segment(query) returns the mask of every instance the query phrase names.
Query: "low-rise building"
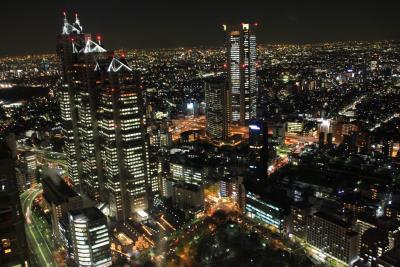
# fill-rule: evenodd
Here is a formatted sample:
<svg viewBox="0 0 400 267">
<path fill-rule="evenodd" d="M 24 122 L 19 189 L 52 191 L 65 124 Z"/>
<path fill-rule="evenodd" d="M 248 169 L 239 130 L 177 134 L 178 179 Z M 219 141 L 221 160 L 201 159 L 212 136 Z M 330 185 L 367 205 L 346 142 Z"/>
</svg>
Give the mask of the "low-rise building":
<svg viewBox="0 0 400 267">
<path fill-rule="evenodd" d="M 246 192 L 246 201 L 245 212 L 247 216 L 251 218 L 259 221 L 266 224 L 268 226 L 275 228 L 277 231 L 282 232 L 284 231 L 286 224 L 286 220 L 287 211 L 280 205 L 276 202 L 251 192 Z"/>
</svg>

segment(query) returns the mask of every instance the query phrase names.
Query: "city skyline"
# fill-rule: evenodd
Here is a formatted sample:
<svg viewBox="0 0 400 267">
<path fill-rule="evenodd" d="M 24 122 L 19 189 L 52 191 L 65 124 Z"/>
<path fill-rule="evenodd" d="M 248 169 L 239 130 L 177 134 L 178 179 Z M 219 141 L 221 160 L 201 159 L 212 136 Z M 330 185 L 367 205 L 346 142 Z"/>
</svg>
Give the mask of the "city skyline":
<svg viewBox="0 0 400 267">
<path fill-rule="evenodd" d="M 24 8 L 18 8 L 19 3 L 10 1 L 3 2 L 3 13 L 0 21 L 3 26 L 3 34 L 13 41 L 0 43 L 0 55 L 19 55 L 37 53 L 49 53 L 54 51 L 50 34 L 59 30 L 56 26 L 59 22 L 60 14 L 65 11 L 71 16 L 77 11 L 84 19 L 83 24 L 97 33 L 101 33 L 107 46 L 114 49 L 125 48 L 161 48 L 203 46 L 224 46 L 221 42 L 221 28 L 224 23 L 230 24 L 239 23 L 243 21 L 258 22 L 260 26 L 258 37 L 258 44 L 281 43 L 316 43 L 334 41 L 369 40 L 399 40 L 400 34 L 396 29 L 400 24 L 400 19 L 396 14 L 400 4 L 395 2 L 357 1 L 348 2 L 340 0 L 329 6 L 319 1 L 308 1 L 302 4 L 295 1 L 282 1 L 278 3 L 256 3 L 243 7 L 239 5 L 230 5 L 228 1 L 211 2 L 205 1 L 195 7 L 196 13 L 191 6 L 180 1 L 164 3 L 160 1 L 145 3 L 135 3 L 121 0 L 111 2 L 90 0 L 85 2 L 69 1 L 45 1 L 40 3 L 26 2 Z M 34 40 L 35 45 L 26 46 L 30 40 Z M 259 8 L 252 8 L 255 4 Z"/>
<path fill-rule="evenodd" d="M 397 14 L 393 11 L 396 6 L 376 2 L 338 1 L 329 7 L 313 0 L 303 3 L 282 0 L 278 3 L 201 2 L 193 6 L 179 2 L 158 4 L 154 2 L 133 4 L 127 1 L 61 1 L 54 3 L 50 1 L 16 6 L 10 2 L 4 16 L 6 20 L 21 7 L 12 29 L 18 35 L 8 35 L 9 27 L 5 29 L 9 41 L 0 44 L 8 53 L 23 48 L 25 56 L 0 56 L 0 267 L 89 267 L 127 266 L 209 267 L 213 266 L 334 267 L 400 267 L 400 42 L 393 40 L 374 41 L 376 37 L 397 36 Z M 279 36 L 300 42 L 325 39 L 358 38 L 364 34 L 369 41 L 326 42 L 317 44 L 273 45 Z M 25 34 L 18 28 L 27 21 Z M 139 43 L 149 49 L 133 49 Z M 33 41 L 20 43 L 18 39 L 22 37 Z M 173 48 L 181 44 L 194 44 L 194 46 Z M 51 46 L 51 53 L 38 53 Z M 32 16 L 39 9 L 42 17 Z"/>
</svg>

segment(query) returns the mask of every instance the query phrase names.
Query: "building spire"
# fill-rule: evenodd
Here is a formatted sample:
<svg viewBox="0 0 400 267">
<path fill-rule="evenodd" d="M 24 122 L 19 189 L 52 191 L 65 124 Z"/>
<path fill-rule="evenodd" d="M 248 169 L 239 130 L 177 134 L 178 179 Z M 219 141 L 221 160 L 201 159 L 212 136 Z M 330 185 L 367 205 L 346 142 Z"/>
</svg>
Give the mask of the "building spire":
<svg viewBox="0 0 400 267">
<path fill-rule="evenodd" d="M 64 24 L 67 24 L 68 23 L 67 16 L 65 11 L 63 11 L 64 20 Z"/>
<path fill-rule="evenodd" d="M 79 27 L 79 29 L 82 33 L 83 28 L 80 23 L 79 16 L 78 18 L 78 13 L 75 13 L 75 21 L 74 25 L 75 27 Z"/>
<path fill-rule="evenodd" d="M 64 17 L 64 21 L 62 33 L 65 35 L 66 34 L 68 34 L 68 25 L 69 25 L 66 12 L 64 10 L 63 13 L 62 13 Z"/>
<path fill-rule="evenodd" d="M 72 33 L 79 34 L 83 33 L 82 32 L 83 27 L 81 26 L 79 18 L 77 13 L 75 13 L 75 22 L 72 24 L 69 23 L 68 20 L 66 12 L 64 10 L 63 14 L 64 18 L 64 22 L 62 34 L 64 35 L 68 35 Z"/>
</svg>

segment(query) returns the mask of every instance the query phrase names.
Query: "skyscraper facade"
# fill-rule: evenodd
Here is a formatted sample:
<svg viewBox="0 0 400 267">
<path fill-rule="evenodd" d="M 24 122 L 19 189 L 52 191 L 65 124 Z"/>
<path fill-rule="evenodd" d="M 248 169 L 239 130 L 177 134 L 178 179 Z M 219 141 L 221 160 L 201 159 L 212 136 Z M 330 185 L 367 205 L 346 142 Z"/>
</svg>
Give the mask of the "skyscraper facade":
<svg viewBox="0 0 400 267">
<path fill-rule="evenodd" d="M 147 157 L 144 130 L 143 102 L 140 87 L 134 78 L 134 74 L 123 56 L 118 57 L 112 52 L 108 52 L 101 46 L 101 37 L 93 40 L 91 34 L 82 34 L 82 27 L 77 16 L 76 21 L 71 26 L 65 18 L 62 33 L 59 38 L 58 53 L 61 59 L 64 76 L 60 101 L 64 132 L 66 141 L 66 152 L 69 164 L 69 174 L 75 187 L 97 201 L 108 201 L 113 216 L 120 221 L 127 219 L 132 211 L 147 208 L 146 190 L 147 186 Z"/>
<path fill-rule="evenodd" d="M 80 147 L 78 129 L 78 117 L 76 101 L 77 101 L 77 95 L 73 88 L 72 75 L 74 72 L 73 67 L 77 60 L 77 49 L 80 49 L 85 46 L 85 36 L 82 31 L 78 18 L 76 23 L 72 24 L 69 23 L 64 12 L 64 22 L 62 32 L 58 37 L 57 42 L 57 53 L 61 63 L 62 81 L 58 91 L 62 124 L 63 132 L 65 143 L 64 149 L 67 157 L 67 164 L 70 181 L 76 189 L 80 190 L 81 183 L 82 165 L 79 159 L 80 157 Z M 78 48 L 76 46 L 78 43 Z"/>
<path fill-rule="evenodd" d="M 229 87 L 225 78 L 220 77 L 216 78 L 212 78 L 208 79 L 205 83 L 205 91 L 206 113 L 206 118 L 207 122 L 206 127 L 206 132 L 208 137 L 215 140 L 225 140 L 229 137 L 230 129 L 231 105 L 230 107 L 231 101 Z"/>
<path fill-rule="evenodd" d="M 110 56 L 105 55 L 106 51 L 100 44 L 93 41 L 91 34 L 83 34 L 81 25 L 77 15 L 75 23 L 70 25 L 65 16 L 63 30 L 59 38 L 58 53 L 61 59 L 62 66 L 64 73 L 64 77 L 60 102 L 66 143 L 65 148 L 68 160 L 69 173 L 74 186 L 80 191 L 84 192 L 94 200 L 98 201 L 102 198 L 103 184 L 101 160 L 98 126 L 98 93 L 95 81 L 95 69 L 98 58 Z"/>
<path fill-rule="evenodd" d="M 116 59 L 115 57 L 107 67 L 109 71 L 101 72 L 103 84 L 101 90 L 101 99 L 100 110 L 101 114 L 100 129 L 102 140 L 102 150 L 106 187 L 109 193 L 110 208 L 112 213 L 119 220 L 123 220 L 129 217 L 131 211 L 147 209 L 146 189 L 147 191 L 147 159 L 144 126 L 144 120 L 142 107 L 143 103 L 141 90 L 134 82 L 132 70 L 123 59 Z"/>
<path fill-rule="evenodd" d="M 256 61 L 257 57 L 256 44 L 256 37 L 253 28 L 257 27 L 257 23 L 252 25 L 248 23 L 243 23 L 239 26 L 231 26 L 223 25 L 225 33 L 225 45 L 227 61 L 226 66 L 232 98 L 232 123 L 243 125 L 250 119 L 256 117 L 257 106 L 258 86 L 256 75 Z"/>
</svg>

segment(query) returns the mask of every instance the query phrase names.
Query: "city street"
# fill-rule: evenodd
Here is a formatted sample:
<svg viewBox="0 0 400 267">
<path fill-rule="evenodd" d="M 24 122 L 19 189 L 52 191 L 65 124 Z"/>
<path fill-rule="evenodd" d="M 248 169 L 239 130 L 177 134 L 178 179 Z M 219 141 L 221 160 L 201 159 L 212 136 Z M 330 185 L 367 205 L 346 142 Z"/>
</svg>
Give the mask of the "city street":
<svg viewBox="0 0 400 267">
<path fill-rule="evenodd" d="M 53 257 L 54 246 L 54 242 L 53 237 L 48 235 L 49 229 L 50 227 L 46 221 L 38 217 L 32 210 L 32 205 L 36 197 L 42 193 L 42 189 L 40 185 L 36 187 L 31 189 L 21 194 L 21 200 L 22 208 L 26 221 L 26 232 L 27 236 L 28 244 L 33 252 L 33 255 L 40 266 L 46 266 L 50 267 L 54 266 L 58 266 L 55 261 Z"/>
</svg>

